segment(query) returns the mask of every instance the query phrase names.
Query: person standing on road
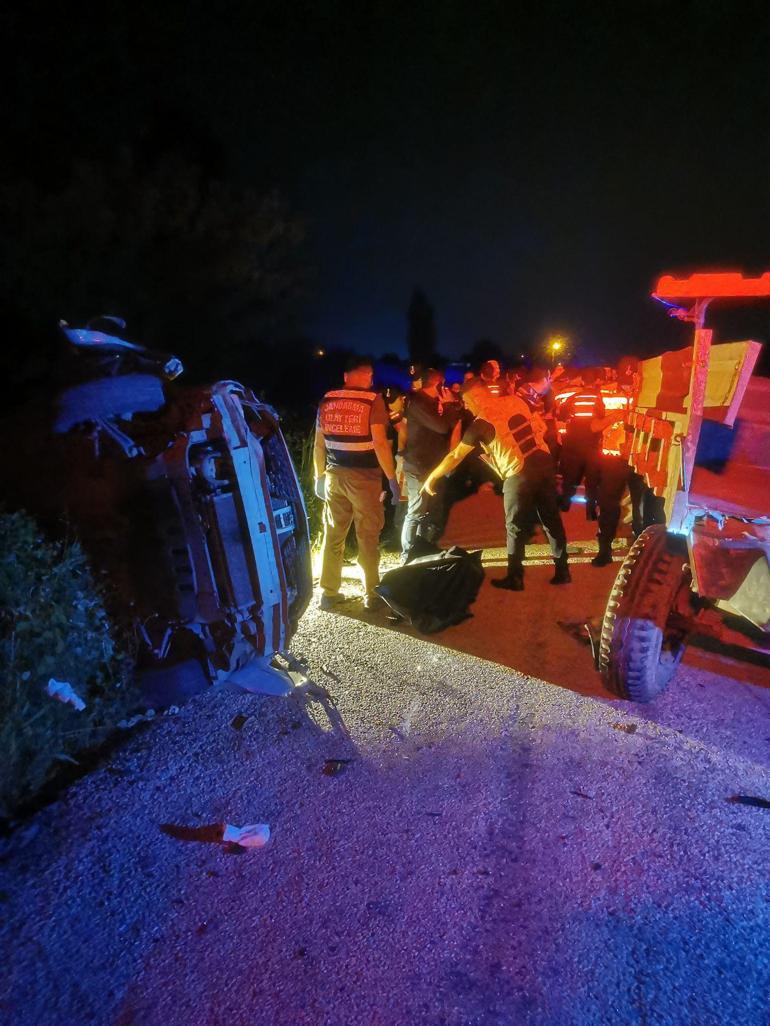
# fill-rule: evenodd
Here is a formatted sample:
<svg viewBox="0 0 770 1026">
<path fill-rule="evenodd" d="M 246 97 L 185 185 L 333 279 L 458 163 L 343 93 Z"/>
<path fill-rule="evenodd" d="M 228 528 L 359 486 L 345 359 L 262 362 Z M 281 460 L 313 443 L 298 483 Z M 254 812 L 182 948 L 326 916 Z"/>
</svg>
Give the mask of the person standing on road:
<svg viewBox="0 0 770 1026">
<path fill-rule="evenodd" d="M 556 420 L 565 422 L 566 429 L 562 439 L 559 467 L 562 477 L 562 493 L 560 507 L 562 512 L 568 512 L 578 485 L 585 479 L 586 499 L 586 514 L 589 519 L 595 519 L 596 491 L 596 476 L 601 449 L 601 431 L 594 431 L 592 424 L 602 419 L 605 415 L 601 392 L 597 383 L 597 373 L 588 367 L 582 374 L 584 386 L 564 401 L 556 412 Z"/>
<path fill-rule="evenodd" d="M 344 388 L 327 392 L 319 404 L 314 445 L 315 493 L 324 503 L 324 535 L 321 555 L 320 608 L 330 610 L 345 599 L 340 590 L 345 541 L 351 524 L 354 523 L 358 545 L 358 562 L 363 574 L 365 593 L 364 604 L 366 609 L 375 609 L 382 601 L 374 590 L 379 582 L 379 538 L 384 524 L 382 474 L 387 478 L 392 501 L 395 505 L 400 499 L 392 448 L 387 434 L 389 418 L 382 396 L 373 390 L 373 364 L 370 358 L 358 355 L 349 359 L 344 377 Z"/>
<path fill-rule="evenodd" d="M 452 402 L 445 410 L 440 393 L 443 385 L 443 374 L 431 367 L 422 373 L 422 388 L 410 395 L 405 412 L 407 424 L 406 443 L 402 453 L 408 505 L 401 535 L 402 560 L 407 558 L 416 538 L 420 537 L 430 542 L 437 542 L 443 531 L 445 520 L 444 479 L 438 482 L 434 493 L 430 495 L 422 490 L 423 483 L 428 474 L 447 453 L 449 446 L 449 436 L 459 417 L 459 404 Z"/>
<path fill-rule="evenodd" d="M 502 480 L 507 542 L 507 574 L 502 578 L 492 581 L 493 586 L 514 591 L 524 590 L 524 558 L 526 546 L 538 518 L 544 528 L 555 564 L 555 573 L 550 583 L 555 585 L 569 583 L 571 579 L 568 563 L 566 536 L 559 511 L 555 477 L 555 464 L 545 441 L 546 423 L 536 409 L 550 385 L 547 371 L 534 367 L 517 395 L 494 397 L 483 387 L 472 387 L 465 397 L 466 405 L 476 416 L 459 443 L 428 476 L 422 488 L 429 494 L 433 494 L 438 480 L 455 469 L 479 442 L 485 451 L 489 462 Z"/>
<path fill-rule="evenodd" d="M 479 380 L 488 390 L 491 395 L 495 396 L 504 395 L 506 383 L 501 377 L 501 370 L 499 362 L 493 358 L 484 362 L 481 366 Z"/>
<path fill-rule="evenodd" d="M 594 567 L 602 567 L 612 563 L 612 545 L 620 520 L 622 499 L 630 480 L 630 467 L 622 455 L 625 433 L 624 423 L 630 399 L 618 387 L 611 392 L 606 392 L 602 401 L 606 415 L 592 419 L 590 428 L 600 439 L 591 476 L 595 483 L 598 508 L 598 554 L 590 561 Z"/>
</svg>

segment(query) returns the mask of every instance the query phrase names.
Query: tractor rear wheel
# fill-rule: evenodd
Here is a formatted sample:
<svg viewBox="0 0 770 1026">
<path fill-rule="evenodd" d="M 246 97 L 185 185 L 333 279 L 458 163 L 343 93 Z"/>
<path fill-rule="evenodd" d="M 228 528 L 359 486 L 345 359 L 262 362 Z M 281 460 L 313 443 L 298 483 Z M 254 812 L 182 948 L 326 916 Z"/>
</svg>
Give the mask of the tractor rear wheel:
<svg viewBox="0 0 770 1026">
<path fill-rule="evenodd" d="M 663 525 L 654 525 L 642 532 L 633 544 L 619 571 L 609 597 L 602 625 L 599 658 L 599 667 L 610 691 L 622 698 L 642 703 L 650 701 L 663 691 L 673 676 L 684 653 L 687 632 L 684 617 L 676 615 L 683 596 L 689 593 L 690 572 L 684 540 L 668 533 Z"/>
</svg>

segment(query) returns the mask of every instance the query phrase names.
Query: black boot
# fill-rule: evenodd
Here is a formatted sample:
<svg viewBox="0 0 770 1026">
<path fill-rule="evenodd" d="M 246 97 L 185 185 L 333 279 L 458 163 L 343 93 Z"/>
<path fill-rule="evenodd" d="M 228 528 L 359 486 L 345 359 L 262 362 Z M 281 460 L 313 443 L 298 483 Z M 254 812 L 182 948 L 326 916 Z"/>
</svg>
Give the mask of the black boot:
<svg viewBox="0 0 770 1026">
<path fill-rule="evenodd" d="M 514 591 L 524 591 L 523 572 L 523 567 L 520 561 L 514 556 L 508 553 L 507 573 L 505 577 L 491 580 L 491 585 L 497 588 Z"/>
<path fill-rule="evenodd" d="M 600 537 L 598 554 L 591 561 L 592 566 L 597 567 L 603 567 L 612 563 L 612 553 L 611 542 L 605 542 Z"/>
<path fill-rule="evenodd" d="M 566 550 L 564 555 L 554 560 L 555 572 L 549 583 L 553 585 L 557 585 L 571 583 L 572 580 L 569 568 Z"/>
</svg>

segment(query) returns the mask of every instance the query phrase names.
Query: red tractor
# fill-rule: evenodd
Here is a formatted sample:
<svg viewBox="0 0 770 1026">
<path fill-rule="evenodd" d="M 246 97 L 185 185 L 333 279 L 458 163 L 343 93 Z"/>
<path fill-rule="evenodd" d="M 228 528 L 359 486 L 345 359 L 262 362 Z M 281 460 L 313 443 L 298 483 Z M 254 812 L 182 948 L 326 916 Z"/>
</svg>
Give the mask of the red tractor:
<svg viewBox="0 0 770 1026">
<path fill-rule="evenodd" d="M 751 377 L 761 348 L 756 341 L 713 344 L 712 331 L 704 326 L 706 310 L 713 301 L 770 297 L 770 272 L 753 279 L 734 273 L 700 273 L 684 279 L 663 276 L 652 295 L 669 307 L 672 315 L 695 325 L 692 346 L 641 363 L 638 391 L 626 419 L 624 453 L 634 471 L 642 477 L 652 503 L 664 510 L 666 523 L 649 526 L 635 540 L 617 575 L 604 615 L 598 655 L 599 667 L 611 692 L 637 702 L 649 702 L 667 686 L 681 660 L 689 636 L 696 633 L 770 657 L 770 378 Z"/>
</svg>

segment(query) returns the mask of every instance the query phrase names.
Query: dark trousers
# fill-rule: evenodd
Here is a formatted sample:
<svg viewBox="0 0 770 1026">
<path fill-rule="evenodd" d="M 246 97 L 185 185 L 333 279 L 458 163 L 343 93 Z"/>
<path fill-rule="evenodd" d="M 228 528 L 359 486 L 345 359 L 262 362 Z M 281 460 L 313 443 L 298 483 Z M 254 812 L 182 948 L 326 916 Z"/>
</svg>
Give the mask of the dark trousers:
<svg viewBox="0 0 770 1026">
<path fill-rule="evenodd" d="M 444 496 L 446 479 L 441 477 L 435 484 L 436 495 L 430 496 L 420 490 L 424 479 L 407 472 L 405 478 L 407 497 L 407 508 L 402 527 L 401 540 L 402 552 L 406 554 L 418 536 L 430 542 L 437 542 L 444 530 L 446 517 Z"/>
<path fill-rule="evenodd" d="M 565 532 L 559 511 L 555 477 L 555 464 L 550 454 L 538 450 L 527 458 L 520 473 L 506 479 L 503 484 L 503 493 L 507 540 L 507 551 L 516 568 L 521 571 L 526 546 L 538 519 L 544 528 L 553 557 L 557 561 L 566 560 L 567 545 Z"/>
<path fill-rule="evenodd" d="M 598 469 L 597 462 L 601 457 L 601 450 L 597 445 L 566 437 L 562 445 L 559 463 L 559 470 L 562 476 L 562 497 L 565 502 L 572 499 L 580 483 L 585 480 L 586 500 L 589 506 L 597 501 L 598 481 Z"/>
<path fill-rule="evenodd" d="M 635 537 L 648 527 L 654 524 L 666 524 L 664 499 L 656 496 L 653 491 L 645 482 L 643 477 L 629 468 L 629 479 L 628 484 L 632 505 L 632 529 Z"/>
<path fill-rule="evenodd" d="M 620 517 L 621 501 L 630 476 L 630 469 L 625 460 L 618 456 L 610 455 L 599 455 L 597 463 L 597 498 L 599 506 L 599 515 L 598 519 L 600 547 L 609 548 L 616 534 Z"/>
</svg>

